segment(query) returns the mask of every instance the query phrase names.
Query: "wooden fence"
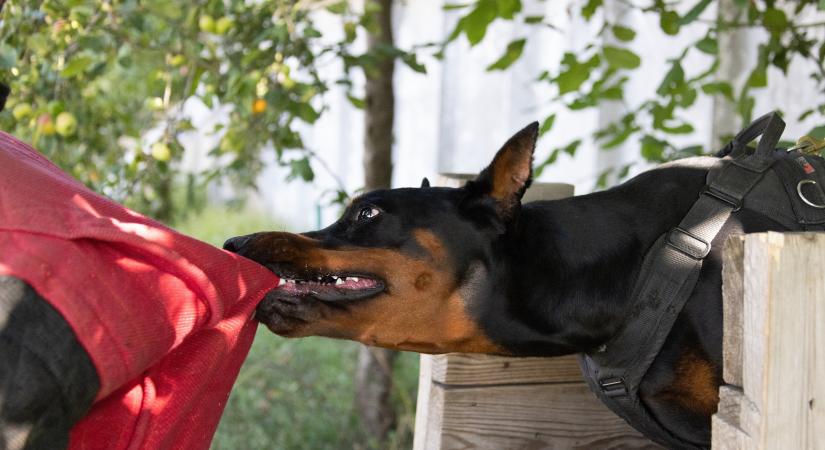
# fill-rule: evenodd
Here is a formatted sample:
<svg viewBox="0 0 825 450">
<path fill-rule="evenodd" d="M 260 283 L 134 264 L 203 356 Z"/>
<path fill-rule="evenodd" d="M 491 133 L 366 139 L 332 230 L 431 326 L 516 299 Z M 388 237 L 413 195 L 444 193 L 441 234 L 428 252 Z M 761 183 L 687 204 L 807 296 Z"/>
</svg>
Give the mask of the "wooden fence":
<svg viewBox="0 0 825 450">
<path fill-rule="evenodd" d="M 825 449 L 825 233 L 763 233 L 729 240 L 724 253 L 724 385 L 720 390 L 720 410 L 712 419 L 714 449 Z M 452 354 L 435 356 L 422 355 L 420 374 L 414 450 L 455 450 L 459 449 L 522 450 L 585 448 L 657 448 L 602 405 L 586 387 L 574 358 L 507 358 L 478 355 Z M 545 186 L 527 192 L 534 199 L 572 195 L 572 188 Z M 458 185 L 461 176 L 441 180 L 441 185 Z"/>
</svg>

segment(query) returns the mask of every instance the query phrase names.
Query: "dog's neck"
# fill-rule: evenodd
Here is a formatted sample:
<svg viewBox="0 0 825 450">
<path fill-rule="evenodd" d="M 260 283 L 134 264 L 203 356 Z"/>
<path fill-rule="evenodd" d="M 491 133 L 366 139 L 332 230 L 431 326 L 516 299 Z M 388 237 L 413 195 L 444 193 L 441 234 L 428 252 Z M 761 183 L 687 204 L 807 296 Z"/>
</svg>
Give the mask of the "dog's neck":
<svg viewBox="0 0 825 450">
<path fill-rule="evenodd" d="M 706 169 L 670 168 L 666 175 L 653 170 L 620 187 L 594 194 L 557 201 L 524 204 L 517 226 L 500 249 L 506 253 L 507 268 L 498 272 L 498 298 L 486 298 L 485 307 L 479 309 L 491 337 L 519 355 L 551 356 L 590 351 L 607 342 L 624 321 L 633 288 L 646 253 L 659 236 L 678 224 L 694 202 L 705 182 Z"/>
</svg>

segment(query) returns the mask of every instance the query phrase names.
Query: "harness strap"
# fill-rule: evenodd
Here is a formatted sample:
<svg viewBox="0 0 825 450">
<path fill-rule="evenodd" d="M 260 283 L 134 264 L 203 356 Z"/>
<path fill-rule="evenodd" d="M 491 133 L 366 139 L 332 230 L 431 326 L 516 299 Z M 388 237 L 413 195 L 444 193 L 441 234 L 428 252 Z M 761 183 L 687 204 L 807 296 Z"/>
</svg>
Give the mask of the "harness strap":
<svg viewBox="0 0 825 450">
<path fill-rule="evenodd" d="M 668 336 L 677 317 L 694 288 L 699 276 L 703 260 L 710 252 L 711 244 L 731 214 L 741 208 L 744 197 L 754 187 L 774 161 L 773 153 L 784 128 L 784 122 L 775 112 L 758 119 L 737 135 L 730 147 L 733 154 L 744 155 L 744 145 L 761 133 L 763 136 L 754 154 L 730 161 L 718 176 L 706 188 L 677 227 L 660 237 L 646 256 L 637 282 L 632 293 L 630 310 L 623 326 L 602 351 L 584 355 L 579 360 L 590 387 L 607 406 L 631 425 L 656 442 L 671 448 L 702 448 L 700 444 L 689 442 L 666 429 L 652 416 L 639 397 L 639 386 Z"/>
</svg>

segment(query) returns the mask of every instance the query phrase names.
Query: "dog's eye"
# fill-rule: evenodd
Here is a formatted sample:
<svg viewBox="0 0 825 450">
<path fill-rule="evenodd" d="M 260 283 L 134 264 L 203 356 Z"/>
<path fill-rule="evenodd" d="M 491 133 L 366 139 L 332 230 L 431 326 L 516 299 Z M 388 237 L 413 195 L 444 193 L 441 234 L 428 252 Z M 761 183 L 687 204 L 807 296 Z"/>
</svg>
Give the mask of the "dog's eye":
<svg viewBox="0 0 825 450">
<path fill-rule="evenodd" d="M 366 221 L 373 218 L 377 216 L 381 212 L 377 208 L 373 207 L 365 207 L 360 209 L 356 217 L 357 221 L 362 222 Z"/>
</svg>

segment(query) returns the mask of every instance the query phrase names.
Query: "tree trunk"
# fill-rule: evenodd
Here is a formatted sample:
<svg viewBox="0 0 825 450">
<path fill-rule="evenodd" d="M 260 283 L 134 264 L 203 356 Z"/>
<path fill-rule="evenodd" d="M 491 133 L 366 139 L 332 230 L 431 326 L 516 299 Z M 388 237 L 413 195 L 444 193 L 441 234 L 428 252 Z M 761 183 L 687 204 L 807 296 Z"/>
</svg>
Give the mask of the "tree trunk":
<svg viewBox="0 0 825 450">
<path fill-rule="evenodd" d="M 366 79 L 365 94 L 365 148 L 364 153 L 365 191 L 390 188 L 392 175 L 392 153 L 394 110 L 393 76 L 394 70 L 394 59 L 390 56 L 382 58 L 374 67 L 365 68 Z M 359 350 L 355 381 L 355 400 L 362 424 L 370 439 L 377 443 L 385 442 L 395 422 L 395 413 L 390 402 L 390 395 L 393 379 L 393 363 L 398 353 L 390 350 L 362 346 Z M 368 51 L 379 52 L 381 46 L 393 46 L 392 27 L 392 0 L 372 0 L 381 9 L 376 12 L 377 29 L 368 36 Z"/>
<path fill-rule="evenodd" d="M 366 69 L 365 102 L 365 149 L 364 154 L 365 190 L 385 189 L 391 187 L 392 167 L 392 150 L 394 115 L 394 93 L 393 88 L 394 58 L 386 56 L 379 59 L 378 63 Z M 368 36 L 368 51 L 382 55 L 380 48 L 393 45 L 392 26 L 392 0 L 372 0 L 381 8 L 376 14 L 377 31 Z"/>
</svg>

